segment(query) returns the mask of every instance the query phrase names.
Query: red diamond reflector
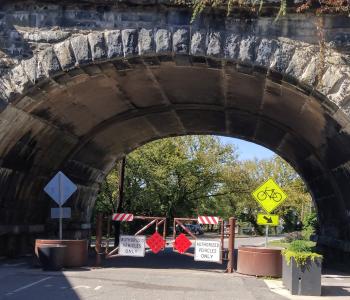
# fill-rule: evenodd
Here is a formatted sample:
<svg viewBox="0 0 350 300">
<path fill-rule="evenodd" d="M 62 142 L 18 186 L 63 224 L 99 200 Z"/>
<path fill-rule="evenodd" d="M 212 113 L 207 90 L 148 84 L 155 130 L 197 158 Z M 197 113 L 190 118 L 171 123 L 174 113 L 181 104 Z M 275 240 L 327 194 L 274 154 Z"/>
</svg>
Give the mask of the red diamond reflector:
<svg viewBox="0 0 350 300">
<path fill-rule="evenodd" d="M 175 239 L 174 246 L 180 253 L 185 253 L 192 244 L 190 240 L 182 233 Z"/>
<path fill-rule="evenodd" d="M 158 232 L 155 232 L 153 235 L 146 240 L 147 245 L 149 246 L 153 253 L 157 254 L 158 252 L 164 248 L 166 243 L 164 239 L 162 237 Z"/>
</svg>

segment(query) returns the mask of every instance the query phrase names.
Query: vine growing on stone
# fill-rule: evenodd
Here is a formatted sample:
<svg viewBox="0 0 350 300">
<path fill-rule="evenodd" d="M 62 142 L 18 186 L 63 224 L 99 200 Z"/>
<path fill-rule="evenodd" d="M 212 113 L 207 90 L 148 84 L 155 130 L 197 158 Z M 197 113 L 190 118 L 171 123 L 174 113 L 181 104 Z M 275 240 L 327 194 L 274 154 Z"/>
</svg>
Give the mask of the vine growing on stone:
<svg viewBox="0 0 350 300">
<path fill-rule="evenodd" d="M 192 21 L 194 21 L 207 7 L 218 8 L 225 8 L 227 12 L 229 16 L 235 7 L 247 9 L 258 16 L 261 12 L 264 5 L 272 8 L 275 5 L 268 0 L 174 0 L 176 4 L 189 6 L 193 8 Z M 337 14 L 350 15 L 350 0 L 305 0 L 303 3 L 293 6 L 292 10 L 299 13 L 308 12 L 306 11 L 313 12 L 317 15 L 328 14 Z M 276 21 L 282 16 L 286 15 L 288 8 L 287 0 L 280 0 L 279 7 L 276 16 Z"/>
</svg>

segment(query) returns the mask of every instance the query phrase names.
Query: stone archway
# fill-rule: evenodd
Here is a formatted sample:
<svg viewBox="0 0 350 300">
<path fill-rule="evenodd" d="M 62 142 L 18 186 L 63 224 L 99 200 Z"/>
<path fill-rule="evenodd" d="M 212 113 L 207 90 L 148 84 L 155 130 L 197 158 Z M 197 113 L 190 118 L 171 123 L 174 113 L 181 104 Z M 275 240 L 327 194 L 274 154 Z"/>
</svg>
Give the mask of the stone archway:
<svg viewBox="0 0 350 300">
<path fill-rule="evenodd" d="M 155 139 L 174 135 L 193 134 L 216 134 L 242 138 L 266 146 L 286 159 L 301 175 L 312 193 L 321 223 L 320 244 L 348 252 L 350 236 L 350 207 L 348 182 L 350 150 L 349 127 L 349 67 L 346 54 L 329 49 L 322 80 L 317 82 L 318 48 L 311 41 L 307 43 L 293 38 L 258 35 L 250 28 L 238 34 L 242 21 L 230 21 L 223 27 L 208 15 L 203 17 L 202 23 L 191 25 L 182 16 L 187 10 L 172 7 L 138 6 L 130 13 L 130 7 L 110 7 L 104 10 L 72 3 L 72 7 L 49 4 L 34 12 L 33 6 L 4 6 L 6 24 L 12 37 L 17 32 L 23 48 L 7 47 L 2 62 L 9 65 L 0 78 L 0 95 L 2 106 L 0 117 L 1 139 L 0 146 L 1 160 L 0 177 L 1 207 L 0 216 L 2 227 L 27 226 L 46 223 L 50 203 L 42 191 L 43 186 L 56 171 L 61 169 L 79 185 L 79 191 L 70 204 L 74 207 L 73 220 L 70 226 L 75 236 L 82 235 L 88 226 L 93 205 L 100 184 L 117 159 L 141 145 Z M 138 20 L 121 21 L 119 28 L 117 20 L 125 18 L 126 12 Z M 91 29 L 81 25 L 83 20 L 99 25 Z M 163 20 L 155 24 L 154 17 Z"/>
</svg>

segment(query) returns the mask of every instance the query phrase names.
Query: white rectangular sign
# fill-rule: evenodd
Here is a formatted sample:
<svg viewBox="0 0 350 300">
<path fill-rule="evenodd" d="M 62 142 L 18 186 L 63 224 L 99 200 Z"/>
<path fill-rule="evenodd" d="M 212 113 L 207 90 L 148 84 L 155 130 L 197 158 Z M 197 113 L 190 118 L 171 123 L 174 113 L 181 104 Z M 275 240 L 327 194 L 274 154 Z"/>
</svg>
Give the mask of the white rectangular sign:
<svg viewBox="0 0 350 300">
<path fill-rule="evenodd" d="M 195 251 L 195 255 L 194 259 L 197 261 L 219 262 L 221 261 L 221 242 L 216 240 L 204 240 L 198 239 L 196 240 Z"/>
<path fill-rule="evenodd" d="M 69 207 L 62 207 L 62 218 L 71 218 L 71 208 Z M 60 208 L 51 208 L 51 218 L 54 219 L 60 218 Z"/>
<path fill-rule="evenodd" d="M 124 235 L 120 235 L 119 244 L 119 255 L 124 256 L 129 256 L 144 257 L 145 255 L 145 241 L 146 237 L 144 236 L 136 236 Z"/>
</svg>

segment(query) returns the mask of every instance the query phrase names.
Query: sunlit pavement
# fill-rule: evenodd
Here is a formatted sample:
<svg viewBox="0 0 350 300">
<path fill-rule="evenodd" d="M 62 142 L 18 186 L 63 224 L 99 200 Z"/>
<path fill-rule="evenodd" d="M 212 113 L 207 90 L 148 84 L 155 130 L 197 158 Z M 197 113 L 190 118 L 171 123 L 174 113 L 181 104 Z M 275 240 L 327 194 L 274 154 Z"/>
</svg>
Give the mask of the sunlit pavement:
<svg viewBox="0 0 350 300">
<path fill-rule="evenodd" d="M 148 252 L 145 258 L 125 257 L 117 257 L 103 262 L 103 268 L 96 268 L 90 267 L 59 272 L 44 272 L 40 269 L 31 267 L 31 259 L 0 260 L 0 299 L 31 299 L 36 300 L 47 299 L 51 300 L 60 299 L 70 300 L 75 299 L 195 299 L 241 299 L 245 300 L 266 299 L 276 300 L 289 299 L 350 299 L 350 277 L 344 274 L 329 273 L 323 276 L 323 292 L 327 297 L 291 297 L 283 287 L 280 280 L 267 280 L 236 274 L 226 274 L 224 265 L 194 261 L 192 257 L 185 256 L 172 252 L 169 247 L 163 252 L 156 255 Z M 262 244 L 261 238 L 249 238 L 239 242 L 246 244 Z"/>
<path fill-rule="evenodd" d="M 346 275 L 341 273 L 335 272 L 330 272 L 332 273 L 322 275 L 322 297 L 308 296 L 293 296 L 284 288 L 281 280 L 264 280 L 264 281 L 270 289 L 272 291 L 277 294 L 285 297 L 292 300 L 303 300 L 301 299 L 310 300 L 350 300 L 350 274 Z"/>
</svg>

